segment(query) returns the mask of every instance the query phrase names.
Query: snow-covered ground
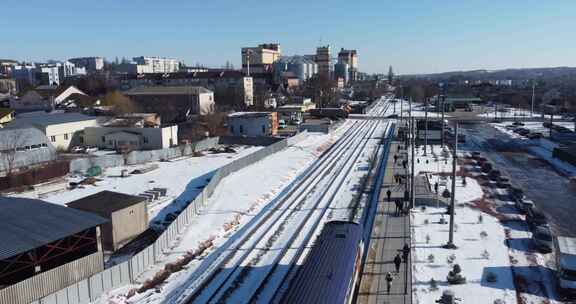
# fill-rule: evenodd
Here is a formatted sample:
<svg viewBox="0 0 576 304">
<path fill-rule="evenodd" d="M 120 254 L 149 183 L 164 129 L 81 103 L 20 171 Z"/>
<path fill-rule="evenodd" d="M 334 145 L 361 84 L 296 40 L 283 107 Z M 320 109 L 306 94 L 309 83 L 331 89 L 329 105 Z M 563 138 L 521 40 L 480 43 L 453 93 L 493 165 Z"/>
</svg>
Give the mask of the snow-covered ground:
<svg viewBox="0 0 576 304">
<path fill-rule="evenodd" d="M 299 142 L 227 177 L 217 187 L 214 193 L 207 203 L 207 207 L 194 220 L 171 251 L 166 253 L 162 261 L 144 273 L 139 279 L 142 283 L 151 278 L 167 264 L 179 260 L 188 252 L 194 250 L 206 241 L 210 241 L 213 245 L 202 257 L 214 251 L 233 235 L 234 231 L 240 228 L 260 212 L 277 195 L 339 138 L 350 126 L 352 122 L 348 121 L 333 133 L 329 134 L 318 134 L 310 133 L 306 138 Z M 101 299 L 101 303 L 160 303 L 174 290 L 181 287 L 186 278 L 200 265 L 201 259 L 193 259 L 182 271 L 172 274 L 161 287 L 162 292 L 158 293 L 153 289 L 128 299 L 125 297 L 130 287 L 114 290 Z"/>
<path fill-rule="evenodd" d="M 448 224 L 449 216 L 444 214 L 446 209 L 433 206 L 422 207 L 418 206 L 412 211 L 413 259 L 413 293 L 414 303 L 433 303 L 441 297 L 443 291 L 447 289 L 454 291 L 456 296 L 462 299 L 461 303 L 553 303 L 557 296 L 552 283 L 553 278 L 549 268 L 552 258 L 551 254 L 546 255 L 535 252 L 531 245 L 531 235 L 522 218 L 511 203 L 494 198 L 506 194 L 505 190 L 490 187 L 474 167 L 467 162 L 466 158 L 459 155 L 459 165 L 457 166 L 455 224 L 454 243 L 459 248 L 455 250 L 441 248 L 448 240 Z M 416 172 L 429 175 L 431 184 L 440 180 L 440 194 L 446 186 L 450 190 L 451 180 L 446 178 L 445 186 L 437 172 L 451 172 L 451 156 L 449 152 L 442 152 L 438 146 L 434 146 L 433 152 L 424 157 L 421 148 L 417 152 Z M 448 285 L 446 277 L 455 264 L 459 264 L 467 283 L 459 285 Z M 467 175 L 465 186 L 462 182 L 462 174 Z M 442 218 L 447 224 L 440 224 Z M 447 165 L 443 159 L 448 159 Z"/>
<path fill-rule="evenodd" d="M 161 221 L 162 215 L 188 201 L 192 200 L 200 193 L 208 178 L 219 168 L 234 160 L 259 150 L 263 147 L 235 146 L 236 153 L 213 153 L 206 151 L 203 156 L 193 157 L 185 157 L 167 162 L 154 162 L 142 165 L 114 167 L 106 169 L 103 174 L 94 185 L 87 185 L 71 190 L 64 188 L 68 183 L 81 181 L 81 177 L 67 177 L 64 182 L 64 186 L 57 191 L 45 193 L 41 186 L 36 186 L 35 190 L 11 195 L 17 197 L 40 198 L 45 201 L 62 205 L 81 198 L 106 190 L 133 195 L 137 195 L 153 188 L 167 188 L 166 196 L 150 203 L 148 207 L 150 221 L 153 222 L 157 219 Z M 132 171 L 136 169 L 148 168 L 152 166 L 158 166 L 158 168 L 144 174 L 132 174 L 127 177 L 121 177 L 122 170 Z"/>
</svg>

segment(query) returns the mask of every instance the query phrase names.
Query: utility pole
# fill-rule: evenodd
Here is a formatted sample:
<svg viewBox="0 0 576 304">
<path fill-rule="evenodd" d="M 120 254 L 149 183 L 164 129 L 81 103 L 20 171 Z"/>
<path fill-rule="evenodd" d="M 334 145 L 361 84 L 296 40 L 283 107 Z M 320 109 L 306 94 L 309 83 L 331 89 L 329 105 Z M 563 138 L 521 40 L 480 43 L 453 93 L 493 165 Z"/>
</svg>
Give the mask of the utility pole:
<svg viewBox="0 0 576 304">
<path fill-rule="evenodd" d="M 428 98 L 426 98 L 425 101 L 425 129 L 424 154 L 425 158 L 427 156 L 427 152 L 428 134 Z"/>
<path fill-rule="evenodd" d="M 455 249 L 457 248 L 453 241 L 454 227 L 455 200 L 456 176 L 457 155 L 458 135 L 458 122 L 455 126 L 454 149 L 453 153 L 452 174 L 452 189 L 451 196 L 450 209 L 449 238 L 448 243 L 443 247 L 449 249 Z"/>
<path fill-rule="evenodd" d="M 445 132 L 444 128 L 445 114 L 445 96 L 443 93 L 441 96 L 442 100 L 441 105 L 442 109 L 441 120 L 441 127 L 442 125 L 441 132 L 441 147 L 444 148 L 445 146 Z"/>
<path fill-rule="evenodd" d="M 414 117 L 411 117 L 411 122 L 412 128 L 411 133 L 412 137 L 411 148 L 411 152 L 412 156 L 411 161 L 411 173 L 410 194 L 410 209 L 414 208 L 415 204 L 415 147 L 416 141 L 415 134 L 416 134 L 415 130 L 416 130 Z"/>
<path fill-rule="evenodd" d="M 535 83 L 533 80 L 532 85 L 532 91 L 531 108 L 531 119 L 534 113 L 534 109 L 535 95 Z"/>
</svg>

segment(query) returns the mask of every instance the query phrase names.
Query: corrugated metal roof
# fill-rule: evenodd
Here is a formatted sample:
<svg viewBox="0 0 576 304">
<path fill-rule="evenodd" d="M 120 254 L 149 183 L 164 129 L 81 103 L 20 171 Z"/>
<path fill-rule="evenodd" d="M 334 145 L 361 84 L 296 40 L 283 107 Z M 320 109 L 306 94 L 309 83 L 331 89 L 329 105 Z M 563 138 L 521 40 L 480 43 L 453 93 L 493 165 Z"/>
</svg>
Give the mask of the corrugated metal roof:
<svg viewBox="0 0 576 304">
<path fill-rule="evenodd" d="M 66 237 L 70 235 L 107 222 L 107 220 L 98 216 L 78 210 L 38 200 L 22 198 L 14 198 L 0 197 L 0 260 L 34 249 Z"/>
<path fill-rule="evenodd" d="M 97 118 L 96 117 L 88 116 L 83 114 L 77 113 L 57 113 L 55 114 L 45 113 L 37 115 L 31 116 L 17 116 L 12 122 L 7 125 L 7 127 L 19 127 L 29 125 L 43 126 L 44 127 L 51 125 L 92 120 L 94 120 Z"/>
<path fill-rule="evenodd" d="M 356 259 L 358 247 L 361 237 L 361 226 L 351 222 L 333 221 L 326 224 L 314 246 L 291 284 L 288 293 L 282 298 L 282 303 L 344 303 L 350 282 L 354 273 Z"/>
<path fill-rule="evenodd" d="M 111 213 L 142 202 L 146 200 L 146 198 L 105 190 L 68 203 L 67 206 L 72 208 L 89 211 L 98 212 Z"/>
</svg>

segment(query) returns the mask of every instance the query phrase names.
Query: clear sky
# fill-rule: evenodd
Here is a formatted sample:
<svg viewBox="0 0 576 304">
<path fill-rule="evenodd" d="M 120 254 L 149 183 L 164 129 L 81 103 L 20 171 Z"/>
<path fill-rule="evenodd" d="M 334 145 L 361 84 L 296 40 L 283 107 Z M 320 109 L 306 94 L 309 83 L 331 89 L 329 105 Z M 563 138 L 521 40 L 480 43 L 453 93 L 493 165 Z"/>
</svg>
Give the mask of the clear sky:
<svg viewBox="0 0 576 304">
<path fill-rule="evenodd" d="M 360 69 L 367 72 L 386 72 L 390 64 L 400 74 L 519 67 L 576 66 L 576 0 L 400 0 L 396 1 L 378 0 L 335 1 L 303 0 L 282 1 L 230 0 L 166 0 L 162 1 L 140 0 L 55 1 L 23 0 L 9 0 L 3 2 L 0 17 L 0 58 L 38 61 L 83 56 L 103 56 L 112 61 L 116 56 L 129 58 L 140 55 L 174 57 L 190 65 L 200 63 L 209 66 L 222 66 L 227 60 L 238 66 L 240 61 L 240 48 L 266 42 L 279 42 L 285 55 L 314 53 L 316 46 L 330 44 L 335 52 L 342 47 L 358 49 Z"/>
</svg>

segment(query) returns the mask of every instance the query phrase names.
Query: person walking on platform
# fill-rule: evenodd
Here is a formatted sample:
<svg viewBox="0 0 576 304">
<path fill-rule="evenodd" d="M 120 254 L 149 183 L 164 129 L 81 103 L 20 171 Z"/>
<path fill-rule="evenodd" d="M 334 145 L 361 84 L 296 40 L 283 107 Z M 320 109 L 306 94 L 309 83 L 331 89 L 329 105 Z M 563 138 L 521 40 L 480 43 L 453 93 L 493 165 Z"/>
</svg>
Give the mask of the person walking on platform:
<svg viewBox="0 0 576 304">
<path fill-rule="evenodd" d="M 407 242 L 405 244 L 402 250 L 403 260 L 406 264 L 407 263 L 410 251 L 410 247 Z"/>
<path fill-rule="evenodd" d="M 398 155 L 395 154 L 394 157 L 394 164 L 396 164 L 397 163 Z"/>
<path fill-rule="evenodd" d="M 391 194 L 392 194 L 390 189 L 388 189 L 386 193 L 387 197 L 387 199 L 390 203 L 391 199 Z"/>
<path fill-rule="evenodd" d="M 396 273 L 399 273 L 401 262 L 402 264 L 402 259 L 399 252 L 398 254 L 397 252 L 397 254 L 394 259 L 393 261 L 395 266 Z"/>
<path fill-rule="evenodd" d="M 391 285 L 392 285 L 393 278 L 390 272 L 387 272 L 385 279 L 386 281 L 387 293 L 390 294 Z"/>
<path fill-rule="evenodd" d="M 395 200 L 395 216 L 399 216 L 400 212 L 400 208 L 401 200 Z"/>
</svg>

